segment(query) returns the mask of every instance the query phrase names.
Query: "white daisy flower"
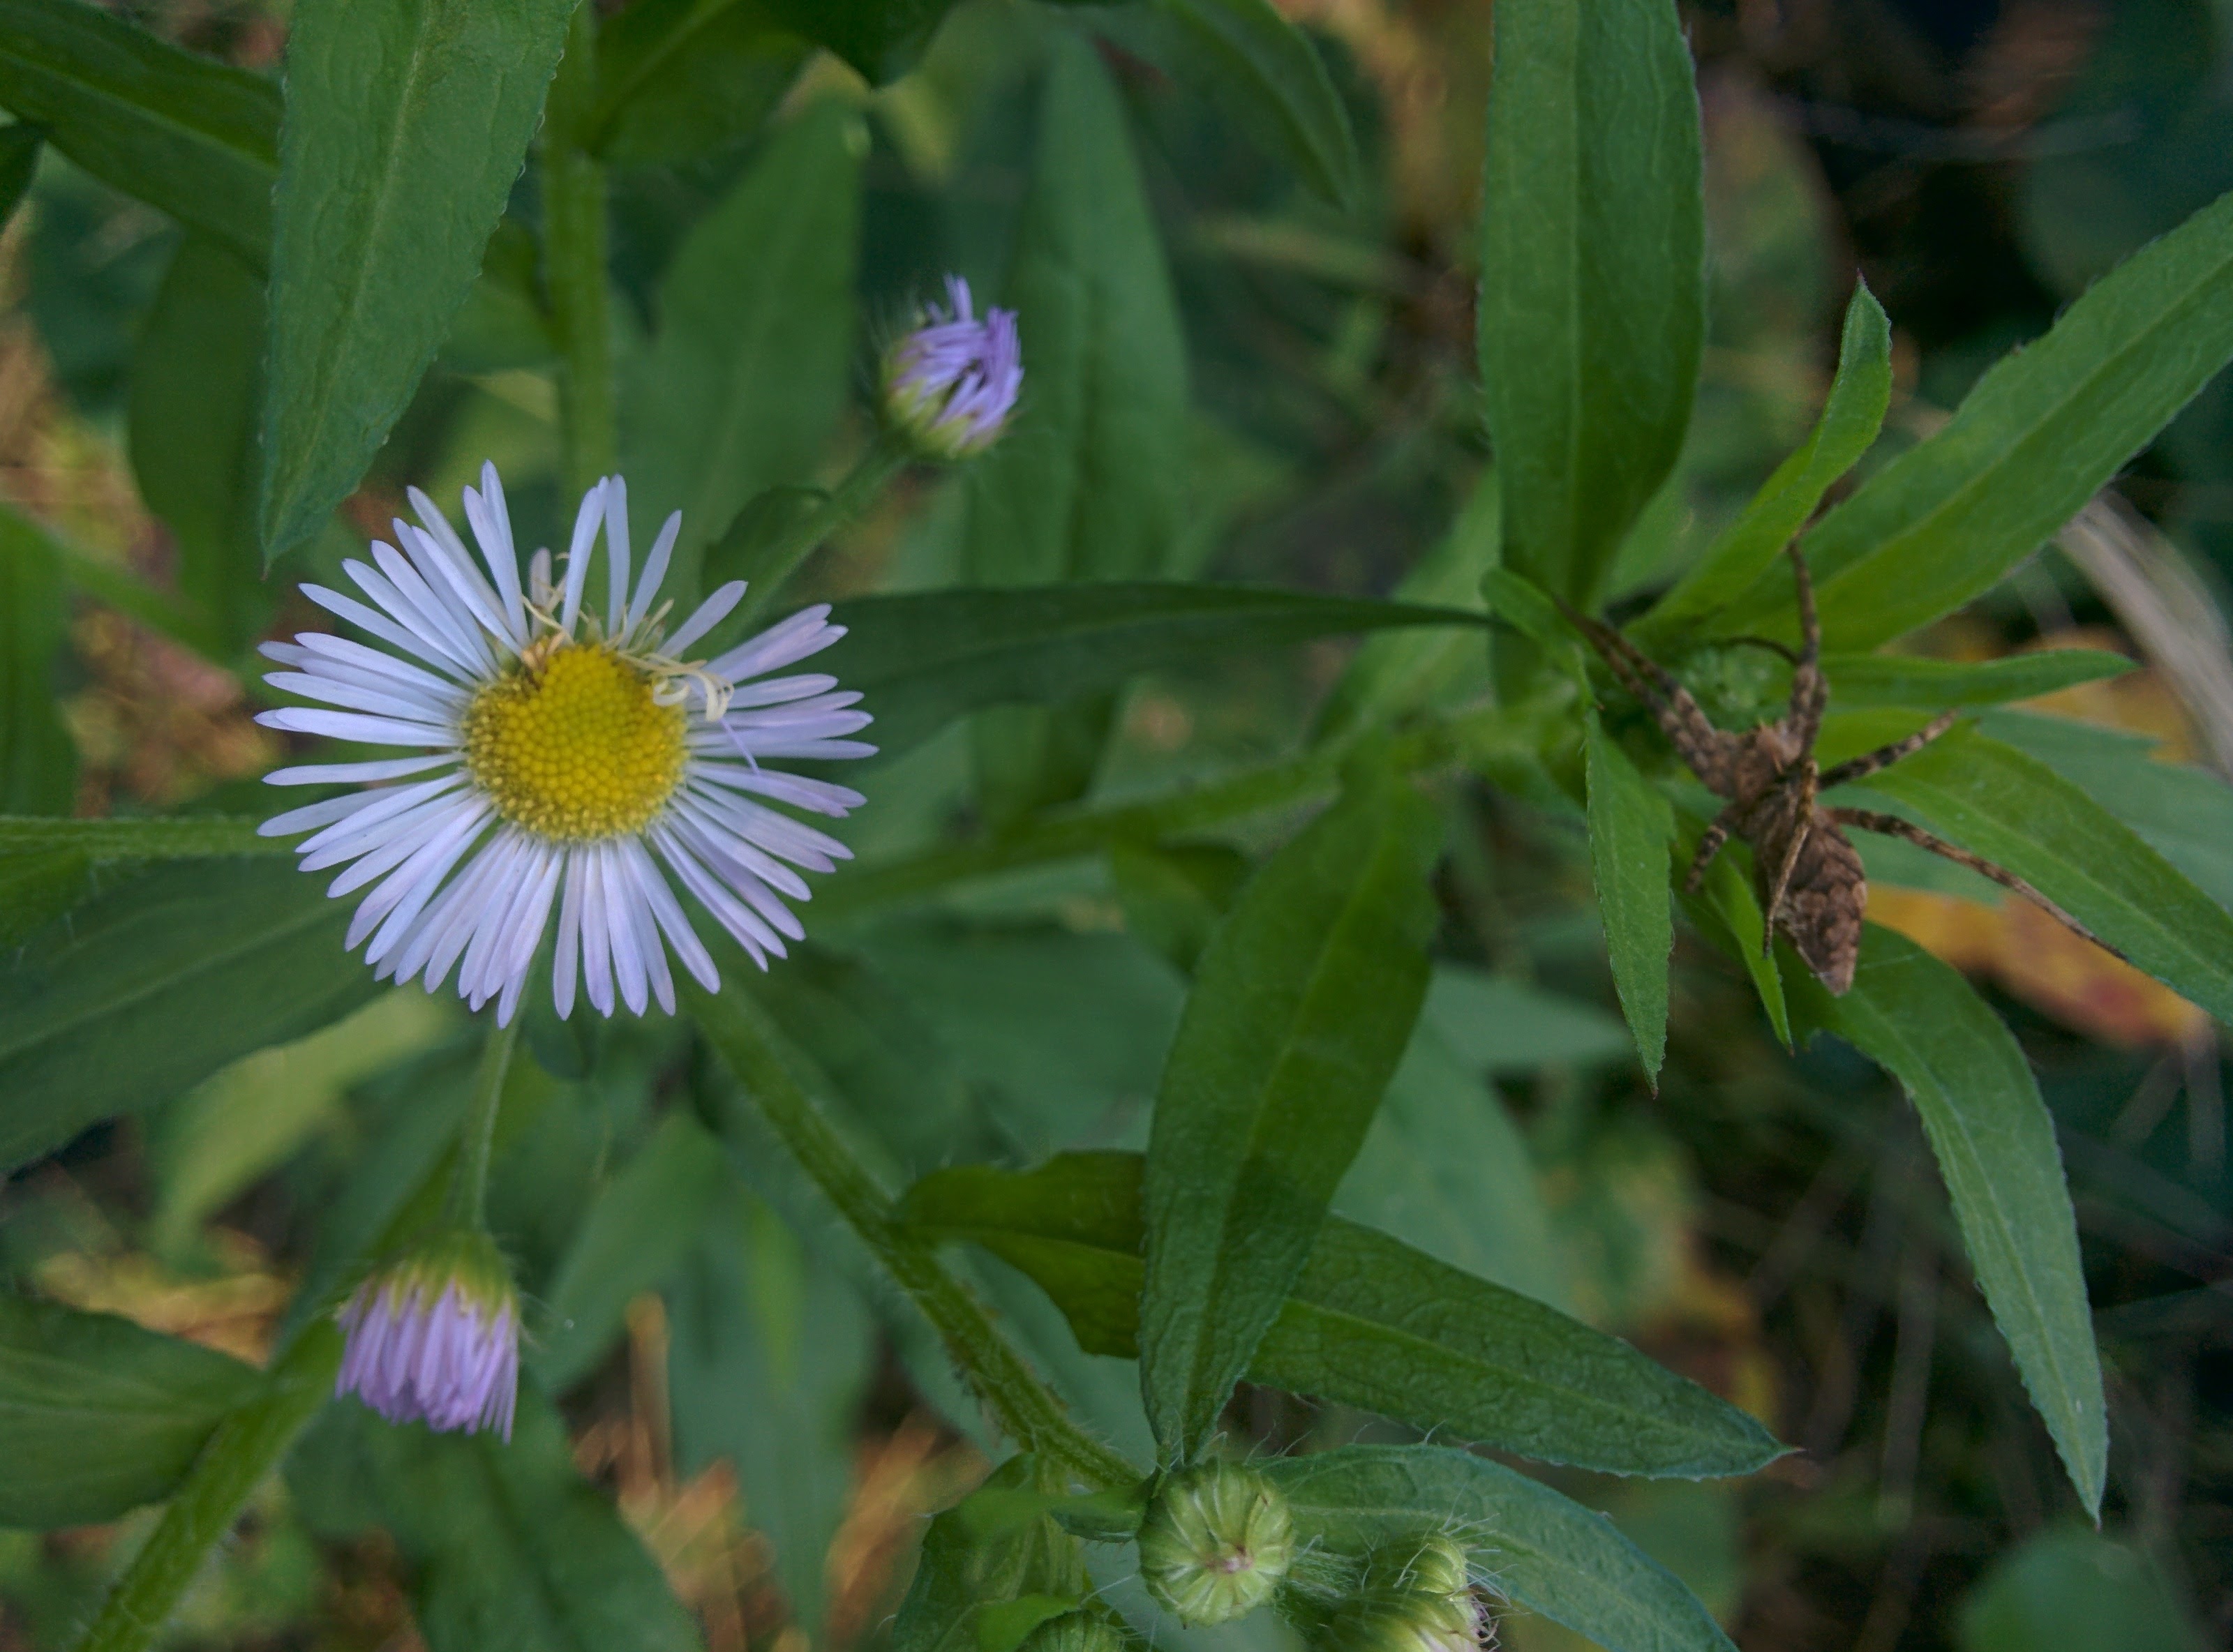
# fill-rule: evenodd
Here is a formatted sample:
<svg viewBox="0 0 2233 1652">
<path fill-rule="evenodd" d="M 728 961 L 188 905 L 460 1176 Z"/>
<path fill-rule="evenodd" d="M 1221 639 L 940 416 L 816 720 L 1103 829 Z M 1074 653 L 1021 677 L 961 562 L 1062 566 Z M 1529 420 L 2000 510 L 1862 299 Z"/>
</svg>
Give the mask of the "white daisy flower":
<svg viewBox="0 0 2233 1652">
<path fill-rule="evenodd" d="M 669 881 L 670 874 L 764 968 L 804 931 L 788 905 L 811 895 L 801 871 L 828 872 L 850 851 L 769 803 L 840 818 L 865 800 L 850 788 L 766 767 L 770 760 L 865 758 L 876 749 L 850 738 L 872 720 L 829 674 L 768 675 L 825 648 L 844 634 L 817 604 L 709 660 L 687 654 L 742 598 L 743 582 L 723 585 L 671 633 L 659 595 L 681 520 L 668 517 L 632 588 L 625 482 L 610 476 L 584 496 L 557 585 L 548 550 L 534 554 L 524 589 L 495 467 L 484 465 L 481 490 L 464 490 L 464 510 L 491 577 L 485 578 L 452 525 L 418 489 L 408 493 L 420 524 L 394 521 L 397 548 L 375 542 L 372 563 L 345 563 L 368 603 L 314 584 L 304 595 L 394 650 L 315 633 L 262 648 L 286 667 L 266 680 L 319 705 L 265 712 L 257 720 L 278 729 L 421 751 L 398 759 L 288 767 L 266 777 L 273 785 L 373 784 L 265 821 L 264 836 L 312 835 L 296 847 L 306 871 L 347 866 L 329 890 L 335 898 L 369 887 L 347 934 L 381 976 L 437 990 L 456 966 L 459 992 L 476 1011 L 493 997 L 500 1024 L 511 1019 L 554 907 L 558 911 L 553 998 L 559 1016 L 570 1014 L 578 983 L 599 1013 L 676 1005 L 667 949 L 710 992 L 719 977 Z M 584 608 L 592 552 L 602 526 L 606 543 L 608 602 L 602 618 Z"/>
</svg>

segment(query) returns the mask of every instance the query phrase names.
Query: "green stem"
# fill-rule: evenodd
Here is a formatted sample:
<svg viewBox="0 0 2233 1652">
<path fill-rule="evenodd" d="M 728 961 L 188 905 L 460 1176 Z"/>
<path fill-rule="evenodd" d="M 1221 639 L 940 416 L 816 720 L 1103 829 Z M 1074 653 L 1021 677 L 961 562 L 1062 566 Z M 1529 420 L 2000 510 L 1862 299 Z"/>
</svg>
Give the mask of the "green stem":
<svg viewBox="0 0 2233 1652">
<path fill-rule="evenodd" d="M 596 7 L 585 0 L 573 14 L 566 47 L 548 97 L 542 161 L 544 257 L 550 321 L 561 356 L 560 392 L 566 482 L 577 495 L 614 469 L 616 453 L 613 358 L 608 283 L 606 176 L 602 164 L 583 146 L 594 113 L 597 91 Z"/>
<path fill-rule="evenodd" d="M 776 1134 L 883 1267 L 938 1330 L 949 1354 L 1011 1439 L 1097 1488 L 1136 1485 L 1141 1475 L 1118 1454 L 1085 1434 L 1068 1416 L 1061 1402 L 994 1325 L 981 1305 L 945 1267 L 931 1247 L 909 1234 L 895 1215 L 893 1201 L 817 1109 L 778 1053 L 774 1035 L 757 1005 L 735 990 L 713 996 L 693 989 L 693 1011 Z"/>
<path fill-rule="evenodd" d="M 498 1118 L 519 1024 L 517 1018 L 508 1026 L 498 1026 L 492 1015 L 485 1044 L 474 1076 L 474 1088 L 460 1131 L 459 1150 L 449 1194 L 449 1213 L 452 1219 L 478 1230 L 485 1227 L 486 1188 Z"/>
<path fill-rule="evenodd" d="M 309 1326 L 271 1369 L 263 1395 L 227 1416 L 215 1430 L 163 1516 L 77 1643 L 76 1652 L 144 1652 L 170 1618 L 211 1549 L 231 1531 L 244 1503 L 331 1395 L 344 1348 L 340 1329 L 328 1318 Z"/>
<path fill-rule="evenodd" d="M 736 572 L 749 581 L 747 591 L 730 627 L 765 611 L 806 556 L 839 530 L 861 516 L 910 459 L 905 445 L 881 432 L 837 488 L 793 520 L 765 550 L 750 556 Z"/>
</svg>

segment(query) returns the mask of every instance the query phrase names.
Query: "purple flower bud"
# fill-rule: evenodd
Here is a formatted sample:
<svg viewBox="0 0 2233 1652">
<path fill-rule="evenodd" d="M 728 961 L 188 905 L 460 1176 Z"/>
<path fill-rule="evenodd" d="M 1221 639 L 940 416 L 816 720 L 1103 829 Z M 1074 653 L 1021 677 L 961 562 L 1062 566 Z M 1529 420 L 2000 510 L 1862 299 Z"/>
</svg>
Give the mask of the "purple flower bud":
<svg viewBox="0 0 2233 1652">
<path fill-rule="evenodd" d="M 962 276 L 947 276 L 949 306 L 928 305 L 920 323 L 887 352 L 883 371 L 883 406 L 888 420 L 925 459 L 954 460 L 973 457 L 990 446 L 1006 427 L 1014 407 L 1024 376 L 1015 312 L 992 308 L 980 322 L 973 316 L 970 289 Z"/>
<path fill-rule="evenodd" d="M 485 1233 L 459 1231 L 444 1235 L 374 1273 L 359 1285 L 338 1316 L 347 1339 L 335 1394 L 353 1393 L 392 1423 L 423 1421 L 436 1431 L 494 1429 L 510 1439 L 517 1391 L 519 1312 L 517 1291 L 500 1254 Z"/>
</svg>

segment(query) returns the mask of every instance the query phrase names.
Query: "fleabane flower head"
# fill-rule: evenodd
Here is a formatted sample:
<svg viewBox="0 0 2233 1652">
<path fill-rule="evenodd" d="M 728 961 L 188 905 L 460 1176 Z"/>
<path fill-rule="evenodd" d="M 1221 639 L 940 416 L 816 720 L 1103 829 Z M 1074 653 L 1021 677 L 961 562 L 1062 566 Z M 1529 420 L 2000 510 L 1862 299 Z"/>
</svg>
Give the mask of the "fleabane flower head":
<svg viewBox="0 0 2233 1652">
<path fill-rule="evenodd" d="M 445 1234 L 378 1271 L 361 1283 L 338 1314 L 347 1340 L 335 1395 L 355 1394 L 390 1422 L 424 1421 L 435 1431 L 494 1430 L 509 1441 L 517 1397 L 519 1301 L 509 1272 L 491 1239 L 484 1232 L 460 1229 Z"/>
<path fill-rule="evenodd" d="M 786 901 L 810 898 L 803 872 L 828 872 L 850 851 L 772 804 L 838 818 L 865 801 L 856 790 L 769 766 L 778 760 L 863 758 L 876 748 L 851 738 L 872 720 L 829 674 L 773 675 L 843 635 L 817 604 L 708 660 L 688 654 L 743 596 L 743 582 L 726 583 L 672 630 L 659 593 L 680 526 L 680 512 L 668 517 L 633 582 L 624 482 L 609 477 L 584 496 L 557 581 L 548 551 L 537 551 L 523 582 L 504 497 L 492 465 L 463 502 L 487 576 L 433 504 L 414 488 L 408 496 L 419 519 L 345 567 L 368 602 L 312 584 L 303 593 L 387 647 L 316 633 L 262 649 L 285 667 L 266 680 L 319 705 L 265 712 L 257 720 L 275 728 L 419 751 L 397 758 L 285 768 L 266 777 L 270 784 L 366 786 L 265 821 L 264 836 L 310 835 L 296 849 L 306 871 L 346 867 L 329 888 L 335 898 L 368 888 L 347 934 L 381 976 L 438 991 L 455 966 L 458 992 L 476 1010 L 493 998 L 499 1023 L 509 1023 L 556 907 L 555 1007 L 570 1015 L 579 988 L 599 1013 L 676 1005 L 668 951 L 710 992 L 719 975 L 674 891 L 677 882 L 764 968 L 804 931 Z M 592 553 L 602 531 L 606 550 L 602 615 L 589 605 Z"/>
<path fill-rule="evenodd" d="M 1313 1643 L 1321 1652 L 1481 1652 L 1495 1643 L 1494 1627 L 1480 1599 L 1471 1588 L 1465 1550 L 1449 1537 L 1436 1534 L 1413 1544 L 1390 1545 L 1368 1555 L 1354 1593 L 1334 1610 Z"/>
<path fill-rule="evenodd" d="M 1023 371 L 1015 312 L 990 307 L 981 322 L 974 317 L 967 281 L 952 275 L 947 276 L 947 305 L 927 305 L 917 326 L 900 338 L 885 354 L 882 400 L 888 421 L 923 458 L 956 461 L 980 454 L 998 439 L 1012 416 L 1022 383 Z"/>
</svg>

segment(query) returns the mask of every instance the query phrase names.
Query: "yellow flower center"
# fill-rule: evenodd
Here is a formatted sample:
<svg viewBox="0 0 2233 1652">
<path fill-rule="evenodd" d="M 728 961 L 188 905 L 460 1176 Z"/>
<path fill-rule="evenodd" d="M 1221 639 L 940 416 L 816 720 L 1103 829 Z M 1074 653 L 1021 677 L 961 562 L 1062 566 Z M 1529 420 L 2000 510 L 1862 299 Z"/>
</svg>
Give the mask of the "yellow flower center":
<svg viewBox="0 0 2233 1652">
<path fill-rule="evenodd" d="M 478 692 L 465 715 L 465 762 L 471 777 L 504 818 L 545 839 L 571 842 L 638 832 L 655 817 L 681 780 L 686 761 L 686 708 L 654 703 L 653 680 L 604 645 L 532 647 L 520 667 Z"/>
</svg>

